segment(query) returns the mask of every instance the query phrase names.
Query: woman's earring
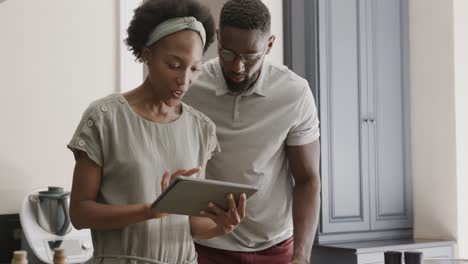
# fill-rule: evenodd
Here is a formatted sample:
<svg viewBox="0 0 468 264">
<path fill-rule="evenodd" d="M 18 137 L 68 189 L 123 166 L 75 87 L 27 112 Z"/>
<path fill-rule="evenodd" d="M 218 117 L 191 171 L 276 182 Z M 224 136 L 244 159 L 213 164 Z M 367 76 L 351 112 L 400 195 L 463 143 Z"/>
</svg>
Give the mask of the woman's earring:
<svg viewBox="0 0 468 264">
<path fill-rule="evenodd" d="M 149 61 L 147 60 L 149 59 L 145 59 L 144 58 L 143 63 L 147 65 Z"/>
</svg>

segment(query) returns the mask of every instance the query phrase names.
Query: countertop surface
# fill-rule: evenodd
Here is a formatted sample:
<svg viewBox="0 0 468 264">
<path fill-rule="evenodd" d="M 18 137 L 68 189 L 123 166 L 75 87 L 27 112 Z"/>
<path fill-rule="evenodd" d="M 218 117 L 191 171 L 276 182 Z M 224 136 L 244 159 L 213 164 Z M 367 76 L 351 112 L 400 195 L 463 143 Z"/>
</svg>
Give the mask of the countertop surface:
<svg viewBox="0 0 468 264">
<path fill-rule="evenodd" d="M 349 250 L 358 253 L 365 253 L 379 251 L 388 251 L 397 250 L 403 247 L 406 249 L 413 249 L 429 247 L 433 247 L 452 246 L 456 241 L 444 240 L 415 239 L 395 239 L 393 240 L 382 240 L 372 241 L 358 242 L 340 243 L 321 245 L 317 245 L 317 247 L 321 247 Z"/>
</svg>

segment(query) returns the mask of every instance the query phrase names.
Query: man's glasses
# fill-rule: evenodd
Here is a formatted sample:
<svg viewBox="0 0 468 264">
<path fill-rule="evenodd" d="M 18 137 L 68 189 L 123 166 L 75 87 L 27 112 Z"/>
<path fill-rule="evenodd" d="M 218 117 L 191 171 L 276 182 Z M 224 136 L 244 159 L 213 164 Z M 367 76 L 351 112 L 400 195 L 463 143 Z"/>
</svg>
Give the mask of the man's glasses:
<svg viewBox="0 0 468 264">
<path fill-rule="evenodd" d="M 219 37 L 218 40 L 218 53 L 221 59 L 226 62 L 232 62 L 237 58 L 235 57 L 239 57 L 241 61 L 245 64 L 250 65 L 254 64 L 260 60 L 264 53 L 268 45 L 268 41 L 262 51 L 256 53 L 242 54 L 238 54 L 228 50 L 224 49 L 220 43 Z"/>
</svg>

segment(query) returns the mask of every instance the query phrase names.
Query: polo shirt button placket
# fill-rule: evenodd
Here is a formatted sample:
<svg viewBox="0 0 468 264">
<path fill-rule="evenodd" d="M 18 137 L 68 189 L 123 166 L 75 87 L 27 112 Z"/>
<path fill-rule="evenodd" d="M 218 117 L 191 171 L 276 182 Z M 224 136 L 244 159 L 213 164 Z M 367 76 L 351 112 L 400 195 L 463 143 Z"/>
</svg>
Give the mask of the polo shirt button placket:
<svg viewBox="0 0 468 264">
<path fill-rule="evenodd" d="M 234 104 L 233 117 L 234 121 L 239 121 L 240 117 L 239 118 L 240 113 L 239 108 L 240 101 L 242 97 L 241 95 L 237 95 L 235 98 Z"/>
</svg>

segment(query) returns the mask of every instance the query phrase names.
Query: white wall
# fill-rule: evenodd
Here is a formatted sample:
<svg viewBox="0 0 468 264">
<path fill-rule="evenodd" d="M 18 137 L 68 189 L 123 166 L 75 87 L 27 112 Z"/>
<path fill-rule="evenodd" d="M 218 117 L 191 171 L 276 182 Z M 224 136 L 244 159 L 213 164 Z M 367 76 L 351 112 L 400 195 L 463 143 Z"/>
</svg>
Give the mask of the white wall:
<svg viewBox="0 0 468 264">
<path fill-rule="evenodd" d="M 281 64 L 283 63 L 283 51 L 284 47 L 283 42 L 283 10 L 282 1 L 278 0 L 261 0 L 269 8 L 271 15 L 272 23 L 271 28 L 272 34 L 276 35 L 276 40 L 273 48 L 268 56 L 268 59 L 276 63 Z"/>
<path fill-rule="evenodd" d="M 466 225 L 468 221 L 468 166 L 466 162 L 468 158 L 468 120 L 466 116 L 468 112 L 468 51 L 468 32 L 465 27 L 468 23 L 468 0 L 410 0 L 410 26 L 411 80 L 412 142 L 414 210 L 414 233 L 416 238 L 453 239 L 458 241 L 459 256 L 468 258 L 468 231 Z"/>
<path fill-rule="evenodd" d="M 200 2 L 209 7 L 214 18 L 215 22 L 215 26 L 217 29 L 219 22 L 219 16 L 221 9 L 225 2 L 225 0 L 215 0 L 217 1 L 209 0 L 199 0 Z M 205 60 L 209 60 L 209 59 L 217 57 L 217 39 L 215 35 L 214 41 L 206 52 L 204 58 L 205 56 Z"/>
<path fill-rule="evenodd" d="M 412 0 L 409 7 L 410 25 L 411 96 L 412 142 L 414 213 L 414 233 L 416 237 L 433 238 L 456 238 L 457 228 L 457 193 L 455 135 L 454 59 L 453 48 L 453 8 L 451 0 Z"/>
<path fill-rule="evenodd" d="M 72 155 L 66 146 L 74 131 L 82 114 L 89 102 L 114 91 L 117 84 L 117 10 L 116 1 L 104 1 L 86 0 L 74 1 L 52 0 L 31 1 L 23 0 L 8 0 L 0 4 L 0 89 L 1 93 L 0 116 L 0 214 L 15 213 L 19 212 L 20 202 L 28 191 L 48 185 L 58 185 L 70 189 L 74 162 Z"/>
<path fill-rule="evenodd" d="M 455 100 L 456 122 L 456 139 L 457 171 L 458 187 L 457 192 L 458 208 L 458 245 L 460 257 L 468 258 L 468 166 L 468 120 L 467 116 L 468 112 L 468 32 L 467 28 L 468 22 L 468 0 L 454 0 L 454 57 L 455 73 Z"/>
</svg>

